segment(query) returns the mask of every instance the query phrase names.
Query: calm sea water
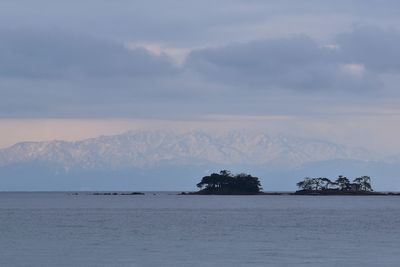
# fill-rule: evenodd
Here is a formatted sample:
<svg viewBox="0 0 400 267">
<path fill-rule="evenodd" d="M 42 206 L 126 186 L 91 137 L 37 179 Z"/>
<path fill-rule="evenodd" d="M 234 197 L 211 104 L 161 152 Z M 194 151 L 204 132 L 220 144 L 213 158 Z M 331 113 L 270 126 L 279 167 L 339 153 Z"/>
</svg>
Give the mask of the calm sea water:
<svg viewBox="0 0 400 267">
<path fill-rule="evenodd" d="M 148 193 L 144 196 L 96 196 L 83 193 L 72 195 L 65 193 L 0 193 L 0 266 L 221 266 L 400 266 L 400 197 L 365 197 L 333 196 L 327 197 L 305 196 L 181 196 L 165 193 Z"/>
</svg>

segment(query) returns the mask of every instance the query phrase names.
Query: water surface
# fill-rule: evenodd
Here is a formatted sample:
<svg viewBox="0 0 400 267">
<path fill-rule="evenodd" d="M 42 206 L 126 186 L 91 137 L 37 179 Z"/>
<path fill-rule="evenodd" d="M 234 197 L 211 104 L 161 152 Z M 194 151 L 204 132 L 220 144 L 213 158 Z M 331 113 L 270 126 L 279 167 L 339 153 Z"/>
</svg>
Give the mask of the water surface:
<svg viewBox="0 0 400 267">
<path fill-rule="evenodd" d="M 181 196 L 170 193 L 159 192 L 130 196 L 96 196 L 85 193 L 74 195 L 67 193 L 0 193 L 0 266 L 396 266 L 400 266 L 400 197 L 390 196 Z"/>
</svg>

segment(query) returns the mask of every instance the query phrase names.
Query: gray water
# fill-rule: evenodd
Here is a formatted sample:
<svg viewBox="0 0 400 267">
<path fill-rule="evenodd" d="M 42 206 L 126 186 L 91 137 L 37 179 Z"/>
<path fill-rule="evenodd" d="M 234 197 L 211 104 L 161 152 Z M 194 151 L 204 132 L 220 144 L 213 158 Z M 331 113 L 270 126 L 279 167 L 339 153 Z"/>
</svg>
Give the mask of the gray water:
<svg viewBox="0 0 400 267">
<path fill-rule="evenodd" d="M 310 196 L 182 196 L 164 193 L 129 196 L 96 196 L 83 193 L 76 195 L 65 193 L 0 193 L 0 266 L 221 266 L 400 266 L 400 196 L 371 196 L 367 197 L 333 196 L 326 197 Z"/>
</svg>

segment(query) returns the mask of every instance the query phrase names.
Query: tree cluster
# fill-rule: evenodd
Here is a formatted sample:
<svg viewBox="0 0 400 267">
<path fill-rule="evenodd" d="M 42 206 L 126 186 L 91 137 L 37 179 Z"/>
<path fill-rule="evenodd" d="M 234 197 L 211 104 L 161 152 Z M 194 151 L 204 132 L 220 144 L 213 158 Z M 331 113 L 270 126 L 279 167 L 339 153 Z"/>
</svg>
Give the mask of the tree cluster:
<svg viewBox="0 0 400 267">
<path fill-rule="evenodd" d="M 203 193 L 216 194 L 255 194 L 259 193 L 262 189 L 261 184 L 258 177 L 254 177 L 248 174 L 244 173 L 234 175 L 229 171 L 223 170 L 218 173 L 212 173 L 211 175 L 203 177 L 200 183 L 197 184 L 197 187 L 202 191 L 199 191 Z"/>
<path fill-rule="evenodd" d="M 297 185 L 300 190 L 315 191 L 333 190 L 340 191 L 366 192 L 372 192 L 373 190 L 371 186 L 371 180 L 369 176 L 364 176 L 356 178 L 352 182 L 346 177 L 341 175 L 334 181 L 329 180 L 331 179 L 325 178 L 313 178 L 307 177 L 302 181 L 298 182 Z"/>
</svg>

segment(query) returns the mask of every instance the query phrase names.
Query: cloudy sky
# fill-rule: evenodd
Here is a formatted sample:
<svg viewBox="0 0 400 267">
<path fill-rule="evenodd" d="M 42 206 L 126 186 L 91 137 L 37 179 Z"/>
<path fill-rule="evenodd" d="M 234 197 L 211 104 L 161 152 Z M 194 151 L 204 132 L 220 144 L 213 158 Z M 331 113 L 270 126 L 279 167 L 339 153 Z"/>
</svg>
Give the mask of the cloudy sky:
<svg viewBox="0 0 400 267">
<path fill-rule="evenodd" d="M 399 2 L 392 0 L 285 1 L 247 0 L 195 1 L 153 0 L 141 1 L 71 0 L 67 1 L 39 0 L 1 0 L 0 6 L 0 148 L 24 140 L 71 139 L 122 132 L 126 130 L 145 127 L 202 127 L 261 128 L 273 132 L 284 132 L 362 146 L 389 154 L 400 150 L 400 93 L 398 86 L 400 79 L 400 33 Z"/>
</svg>

